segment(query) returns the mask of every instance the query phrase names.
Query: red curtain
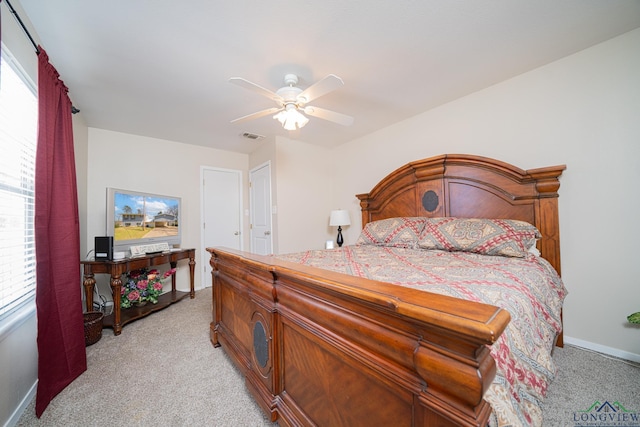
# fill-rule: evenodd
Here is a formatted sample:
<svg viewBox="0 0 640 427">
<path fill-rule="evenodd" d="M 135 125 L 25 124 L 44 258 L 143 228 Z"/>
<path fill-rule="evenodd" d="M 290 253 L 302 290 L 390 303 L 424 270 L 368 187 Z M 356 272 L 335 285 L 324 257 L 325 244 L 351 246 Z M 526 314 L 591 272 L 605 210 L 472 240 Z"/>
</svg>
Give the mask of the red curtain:
<svg viewBox="0 0 640 427">
<path fill-rule="evenodd" d="M 79 263 L 80 257 L 78 208 L 71 112 L 71 102 L 67 94 L 68 90 L 51 64 L 45 51 L 39 46 L 38 92 L 39 112 L 38 135 L 36 158 L 35 211 L 36 272 L 37 282 L 36 287 L 38 366 L 38 382 L 36 402 L 36 416 L 40 417 L 52 399 L 87 369 Z"/>
</svg>

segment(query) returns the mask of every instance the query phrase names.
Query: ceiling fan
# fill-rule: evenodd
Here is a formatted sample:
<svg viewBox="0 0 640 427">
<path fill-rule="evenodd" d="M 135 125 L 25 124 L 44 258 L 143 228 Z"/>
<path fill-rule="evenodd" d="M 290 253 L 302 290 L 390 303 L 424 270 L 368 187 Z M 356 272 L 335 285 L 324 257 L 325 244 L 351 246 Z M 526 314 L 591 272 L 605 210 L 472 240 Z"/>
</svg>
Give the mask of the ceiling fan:
<svg viewBox="0 0 640 427">
<path fill-rule="evenodd" d="M 232 83 L 258 93 L 274 101 L 278 106 L 253 113 L 233 120 L 230 123 L 239 123 L 273 114 L 273 118 L 278 120 L 286 130 L 298 130 L 308 123 L 309 119 L 302 114 L 303 112 L 308 115 L 337 123 L 346 126 L 351 125 L 354 121 L 353 117 L 325 109 L 305 104 L 338 88 L 344 84 L 341 78 L 331 74 L 304 90 L 296 86 L 299 80 L 295 74 L 287 74 L 284 78 L 285 86 L 273 92 L 247 80 L 239 77 L 234 77 L 228 80 Z"/>
</svg>

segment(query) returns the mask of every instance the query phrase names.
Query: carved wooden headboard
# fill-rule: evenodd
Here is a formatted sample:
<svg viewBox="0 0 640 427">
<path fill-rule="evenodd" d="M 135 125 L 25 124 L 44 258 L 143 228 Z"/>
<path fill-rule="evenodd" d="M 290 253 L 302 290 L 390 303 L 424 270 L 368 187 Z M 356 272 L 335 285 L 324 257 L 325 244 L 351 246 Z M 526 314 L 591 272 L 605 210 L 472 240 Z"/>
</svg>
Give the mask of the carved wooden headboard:
<svg viewBox="0 0 640 427">
<path fill-rule="evenodd" d="M 527 170 L 523 170 L 501 161 L 473 155 L 448 154 L 408 163 L 390 174 L 378 183 L 369 193 L 357 195 L 361 205 L 363 226 L 369 222 L 392 217 L 409 216 L 485 218 L 503 218 L 523 220 L 535 225 L 542 234 L 542 239 L 537 243 L 541 254 L 560 273 L 560 242 L 558 204 L 559 177 L 567 167 L 563 165 Z"/>
</svg>

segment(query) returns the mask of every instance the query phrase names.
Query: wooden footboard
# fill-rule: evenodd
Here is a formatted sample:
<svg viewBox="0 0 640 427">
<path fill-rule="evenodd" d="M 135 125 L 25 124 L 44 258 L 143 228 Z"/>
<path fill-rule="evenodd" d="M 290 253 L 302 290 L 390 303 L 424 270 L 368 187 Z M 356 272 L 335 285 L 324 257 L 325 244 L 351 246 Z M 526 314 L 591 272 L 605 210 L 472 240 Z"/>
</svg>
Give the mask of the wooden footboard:
<svg viewBox="0 0 640 427">
<path fill-rule="evenodd" d="M 507 312 L 495 307 L 293 264 L 267 257 L 224 249 L 209 248 L 213 270 L 213 320 L 211 324 L 211 340 L 214 346 L 222 346 L 245 376 L 247 385 L 261 407 L 282 425 L 360 426 L 372 424 L 402 426 L 485 426 L 490 414 L 490 406 L 481 398 L 495 376 L 495 365 L 488 348 L 504 330 L 510 318 Z"/>
</svg>

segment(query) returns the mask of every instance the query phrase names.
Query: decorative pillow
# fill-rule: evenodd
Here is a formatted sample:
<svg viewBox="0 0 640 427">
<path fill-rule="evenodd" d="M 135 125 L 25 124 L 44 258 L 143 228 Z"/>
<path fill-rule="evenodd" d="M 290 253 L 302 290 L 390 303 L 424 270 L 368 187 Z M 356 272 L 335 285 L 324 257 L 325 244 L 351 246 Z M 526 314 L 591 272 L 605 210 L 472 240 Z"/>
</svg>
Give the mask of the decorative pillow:
<svg viewBox="0 0 640 427">
<path fill-rule="evenodd" d="M 371 222 L 366 224 L 359 237 L 356 244 L 361 245 L 369 245 L 386 246 L 406 248 L 417 248 L 418 239 L 425 225 L 427 219 L 423 217 L 397 217 Z"/>
<path fill-rule="evenodd" d="M 525 257 L 530 249 L 541 236 L 538 230 L 532 225 L 523 221 L 500 219 L 472 219 L 448 217 L 450 218 L 428 218 L 423 231 L 419 239 L 418 246 L 424 249 L 436 249 L 450 251 L 462 251 L 490 255 L 497 255 L 515 257 Z"/>
</svg>

